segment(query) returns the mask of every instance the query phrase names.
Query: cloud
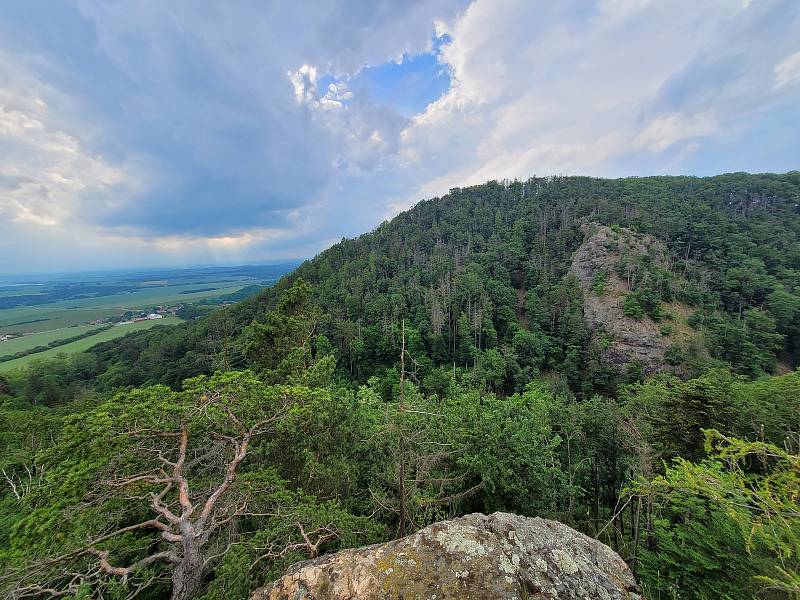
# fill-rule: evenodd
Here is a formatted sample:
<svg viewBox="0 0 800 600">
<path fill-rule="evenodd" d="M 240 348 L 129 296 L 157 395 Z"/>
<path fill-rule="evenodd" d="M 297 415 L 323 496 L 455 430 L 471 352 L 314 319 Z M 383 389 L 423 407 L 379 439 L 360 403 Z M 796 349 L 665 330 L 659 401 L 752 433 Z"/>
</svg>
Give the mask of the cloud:
<svg viewBox="0 0 800 600">
<path fill-rule="evenodd" d="M 130 174 L 123 166 L 112 164 L 85 148 L 71 128 L 51 106 L 59 104 L 61 97 L 56 91 L 16 70 L 7 56 L 0 54 L 0 150 L 5 158 L 0 165 L 0 214 L 5 224 L 27 224 L 51 228 L 64 227 L 83 220 L 83 214 L 111 203 L 113 194 L 124 194 L 129 185 Z"/>
<path fill-rule="evenodd" d="M 317 102 L 317 72 L 316 68 L 310 65 L 304 64 L 295 71 L 288 71 L 287 74 L 294 88 L 295 97 L 298 104 L 312 104 Z"/>
<path fill-rule="evenodd" d="M 630 0 L 606 0 L 593 6 L 580 2 L 531 2 L 527 0 L 477 0 L 446 29 L 452 41 L 442 49 L 440 60 L 452 73 L 452 87 L 403 131 L 402 166 L 419 185 L 392 198 L 394 210 L 408 206 L 421 197 L 443 193 L 452 186 L 478 183 L 489 178 L 516 177 L 554 173 L 620 175 L 672 172 L 714 173 L 699 157 L 707 147 L 717 154 L 703 160 L 727 170 L 764 169 L 762 165 L 720 145 L 722 139 L 734 145 L 746 135 L 751 149 L 767 143 L 767 116 L 794 112 L 794 120 L 784 116 L 780 126 L 799 128 L 800 93 L 787 91 L 795 75 L 795 53 L 800 47 L 800 4 L 767 0 L 749 3 L 680 1 L 664 3 Z M 767 149 L 752 156 L 771 156 L 766 168 L 776 170 L 797 167 L 798 149 Z M 776 64 L 774 75 L 763 66 Z"/>
<path fill-rule="evenodd" d="M 775 87 L 780 88 L 800 82 L 800 51 L 792 54 L 779 62 L 774 68 L 775 78 Z"/>
<path fill-rule="evenodd" d="M 154 0 L 51 0 L 43 12 L 11 4 L 0 19 L 0 149 L 9 159 L 0 164 L 0 270 L 79 264 L 265 259 L 312 254 L 334 239 L 361 232 L 419 199 L 489 179 L 559 173 L 614 176 L 671 172 L 709 174 L 724 170 L 786 170 L 797 167 L 800 114 L 800 5 L 792 0 L 729 1 L 567 0 L 415 0 L 318 0 L 311 9 L 305 3 L 219 3 L 201 8 L 189 0 L 165 3 Z M 35 240 L 50 251 L 24 252 L 26 240 Z"/>
<path fill-rule="evenodd" d="M 353 98 L 353 93 L 347 89 L 347 84 L 344 82 L 337 82 L 335 83 L 330 83 L 326 92 L 319 100 L 320 104 L 327 107 L 342 108 L 346 102 Z"/>
<path fill-rule="evenodd" d="M 29 103 L 0 115 L 3 139 L 15 139 L 0 179 L 3 218 L 28 227 L 81 227 L 87 235 L 121 237 L 155 247 L 200 247 L 184 240 L 249 240 L 241 246 L 259 246 L 257 231 L 283 232 L 278 236 L 306 252 L 308 228 L 317 228 L 317 239 L 330 239 L 330 225 L 307 218 L 332 199 L 348 179 L 380 168 L 386 156 L 397 151 L 405 121 L 393 107 L 354 97 L 346 81 L 366 67 L 397 61 L 400 57 L 430 50 L 435 21 L 451 19 L 464 5 L 463 0 L 422 0 L 402 5 L 391 0 L 367 1 L 321 0 L 311 10 L 300 3 L 261 4 L 225 3 L 199 10 L 194 2 L 163 3 L 151 0 L 113 2 L 54 0 L 39 14 L 13 5 L 0 17 L 0 48 L 12 77 L 46 93 L 10 90 L 18 102 L 27 97 L 42 99 L 41 107 Z M 359 227 L 368 228 L 373 222 L 366 216 Z"/>
<path fill-rule="evenodd" d="M 636 138 L 637 146 L 654 151 L 663 151 L 678 142 L 694 138 L 703 137 L 718 131 L 719 125 L 713 111 L 703 113 L 686 116 L 679 113 L 660 115 L 649 122 L 647 126 Z"/>
</svg>

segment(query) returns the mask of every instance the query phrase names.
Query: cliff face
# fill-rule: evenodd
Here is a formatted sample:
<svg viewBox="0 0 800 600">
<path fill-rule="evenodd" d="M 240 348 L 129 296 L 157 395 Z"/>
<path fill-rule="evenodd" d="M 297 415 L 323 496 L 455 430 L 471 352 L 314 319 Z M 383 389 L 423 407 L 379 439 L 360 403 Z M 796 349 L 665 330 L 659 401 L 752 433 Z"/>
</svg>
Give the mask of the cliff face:
<svg viewBox="0 0 800 600">
<path fill-rule="evenodd" d="M 268 600 L 433 599 L 440 600 L 472 598 L 501 599 L 641 599 L 639 589 L 626 563 L 607 546 L 558 522 L 503 513 L 489 515 L 475 514 L 431 525 L 410 536 L 384 544 L 344 551 L 294 565 L 285 575 L 268 587 L 255 592 L 250 600 Z"/>
<path fill-rule="evenodd" d="M 622 366 L 635 361 L 642 363 L 647 374 L 666 368 L 665 353 L 673 340 L 661 334 L 661 326 L 646 315 L 639 319 L 627 317 L 624 312 L 625 297 L 631 290 L 625 274 L 620 272 L 634 267 L 620 267 L 621 261 L 630 266 L 644 260 L 657 267 L 666 268 L 667 250 L 661 242 L 650 236 L 640 234 L 624 228 L 612 228 L 595 224 L 583 226 L 587 237 L 574 255 L 570 270 L 578 279 L 584 295 L 584 317 L 593 330 L 601 345 L 605 359 L 613 365 Z"/>
</svg>

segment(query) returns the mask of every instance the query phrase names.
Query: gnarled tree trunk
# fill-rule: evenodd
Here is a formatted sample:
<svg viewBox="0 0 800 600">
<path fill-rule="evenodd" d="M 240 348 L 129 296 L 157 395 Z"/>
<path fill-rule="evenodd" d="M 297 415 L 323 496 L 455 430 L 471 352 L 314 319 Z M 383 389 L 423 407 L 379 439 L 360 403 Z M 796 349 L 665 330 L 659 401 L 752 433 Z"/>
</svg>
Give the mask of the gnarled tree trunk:
<svg viewBox="0 0 800 600">
<path fill-rule="evenodd" d="M 171 600 L 191 600 L 199 590 L 202 583 L 202 558 L 198 547 L 185 547 L 185 552 L 182 560 L 175 568 L 172 575 L 172 591 Z"/>
</svg>

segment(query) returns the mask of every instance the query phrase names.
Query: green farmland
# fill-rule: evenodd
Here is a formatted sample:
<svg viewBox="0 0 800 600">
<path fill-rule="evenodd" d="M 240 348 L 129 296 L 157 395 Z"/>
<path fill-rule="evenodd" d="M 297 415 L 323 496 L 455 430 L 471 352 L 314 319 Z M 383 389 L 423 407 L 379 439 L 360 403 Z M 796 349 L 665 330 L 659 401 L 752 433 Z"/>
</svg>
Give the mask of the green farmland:
<svg viewBox="0 0 800 600">
<path fill-rule="evenodd" d="M 0 342 L 0 357 L 14 354 L 41 346 L 47 346 L 49 343 L 74 337 L 102 327 L 104 325 L 84 325 L 80 326 L 67 327 L 20 337 Z"/>
<path fill-rule="evenodd" d="M 30 352 L 26 355 L 0 362 L 0 371 L 7 371 L 27 364 L 36 359 L 83 351 L 95 345 L 124 335 L 132 331 L 180 322 L 182 318 L 195 318 L 223 303 L 238 300 L 274 283 L 279 277 L 293 268 L 293 263 L 278 265 L 259 265 L 228 267 L 204 267 L 177 269 L 52 275 L 40 278 L 32 275 L 15 278 L 0 276 L 0 333 L 18 336 L 0 343 L 0 358 Z M 177 316 L 107 328 L 116 322 L 140 316 L 159 306 L 178 312 Z M 87 337 L 69 342 L 63 342 L 82 335 Z"/>
<path fill-rule="evenodd" d="M 0 333 L 17 333 L 50 331 L 85 324 L 89 321 L 118 317 L 129 311 L 156 305 L 163 305 L 189 302 L 236 292 L 250 282 L 243 280 L 232 284 L 227 282 L 222 286 L 209 289 L 207 285 L 194 283 L 188 284 L 145 287 L 135 291 L 106 296 L 64 300 L 41 305 L 16 307 L 0 311 Z M 202 288 L 207 288 L 202 291 L 194 291 Z"/>
<path fill-rule="evenodd" d="M 121 337 L 129 333 L 146 329 L 160 325 L 172 325 L 182 322 L 178 317 L 166 317 L 162 319 L 136 322 L 129 324 L 116 326 L 86 338 L 38 353 L 32 354 L 16 359 L 0 363 L 0 372 L 5 372 L 25 366 L 35 360 L 54 357 L 60 354 L 67 354 L 84 351 L 97 344 Z M 77 328 L 73 328 L 69 331 L 77 331 Z M 3 343 L 0 343 L 1 349 Z"/>
</svg>

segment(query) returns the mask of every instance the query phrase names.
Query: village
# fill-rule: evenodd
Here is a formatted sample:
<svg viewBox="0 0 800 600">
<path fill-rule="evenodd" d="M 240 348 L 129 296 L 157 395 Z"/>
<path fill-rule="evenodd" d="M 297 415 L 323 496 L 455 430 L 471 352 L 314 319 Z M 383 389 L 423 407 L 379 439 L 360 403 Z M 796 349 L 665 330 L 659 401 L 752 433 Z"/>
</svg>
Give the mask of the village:
<svg viewBox="0 0 800 600">
<path fill-rule="evenodd" d="M 133 317 L 129 312 L 124 320 L 120 321 L 114 323 L 115 327 L 143 321 L 162 319 L 166 316 L 175 316 L 179 310 L 183 308 L 184 304 L 178 304 L 167 307 L 157 306 L 151 311 L 146 310 L 135 313 Z M 96 320 L 89 324 L 100 324 L 110 321 L 106 320 Z"/>
</svg>

